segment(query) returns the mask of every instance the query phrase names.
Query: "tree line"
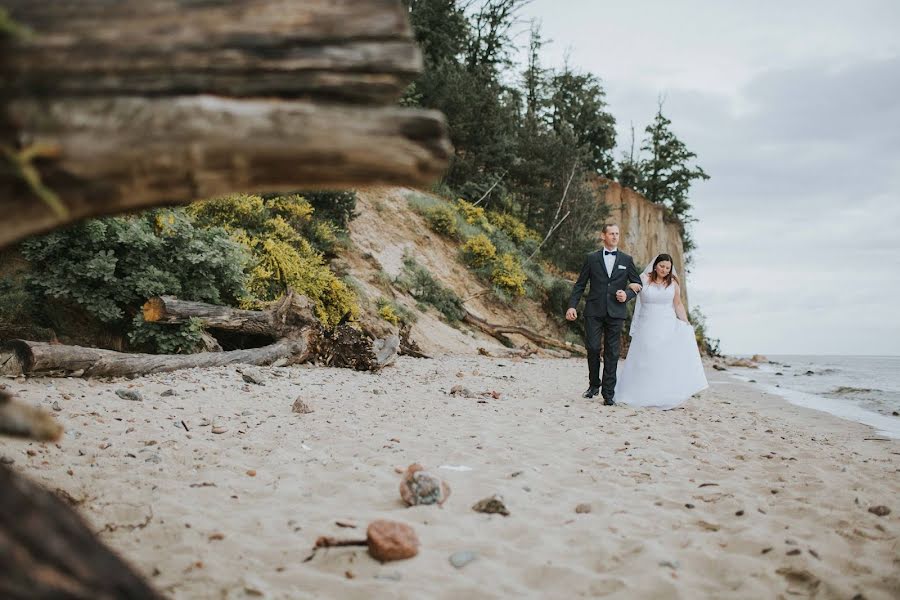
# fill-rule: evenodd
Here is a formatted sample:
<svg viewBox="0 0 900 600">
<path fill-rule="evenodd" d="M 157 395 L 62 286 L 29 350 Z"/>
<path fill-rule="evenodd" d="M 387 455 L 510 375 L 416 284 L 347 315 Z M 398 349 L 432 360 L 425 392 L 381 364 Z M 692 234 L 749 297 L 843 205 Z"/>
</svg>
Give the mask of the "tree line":
<svg viewBox="0 0 900 600">
<path fill-rule="evenodd" d="M 597 75 L 579 70 L 568 63 L 559 68 L 549 68 L 541 63 L 541 51 L 546 43 L 537 24 L 531 23 L 523 65 L 512 60 L 519 49 L 514 38 L 522 24 L 519 13 L 528 0 L 485 0 L 477 4 L 452 0 L 404 0 L 425 64 L 424 72 L 408 89 L 401 103 L 437 109 L 446 114 L 456 154 L 438 189 L 442 194 L 513 214 L 539 233 L 553 232 L 553 241 L 542 247 L 542 255 L 564 269 L 577 269 L 584 253 L 594 249 L 596 229 L 606 217 L 606 207 L 596 201 L 598 176 L 619 181 L 666 208 L 667 216 L 682 227 L 686 254 L 694 247 L 687 226 L 692 220 L 689 194 L 692 182 L 709 177 L 695 162 L 696 156 L 673 132 L 661 102 L 640 147 L 616 159 L 616 121 L 608 106 L 603 82 Z"/>
</svg>

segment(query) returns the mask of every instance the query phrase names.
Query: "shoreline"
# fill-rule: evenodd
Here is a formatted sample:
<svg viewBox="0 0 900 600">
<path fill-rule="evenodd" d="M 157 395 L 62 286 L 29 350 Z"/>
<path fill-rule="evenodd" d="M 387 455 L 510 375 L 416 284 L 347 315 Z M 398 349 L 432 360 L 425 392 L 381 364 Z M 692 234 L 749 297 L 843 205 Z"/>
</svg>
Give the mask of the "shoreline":
<svg viewBox="0 0 900 600">
<path fill-rule="evenodd" d="M 558 597 L 775 597 L 782 594 L 823 597 L 893 598 L 900 594 L 898 562 L 900 440 L 868 441 L 872 428 L 793 403 L 708 368 L 709 388 L 676 410 L 664 412 L 605 406 L 580 398 L 585 373 L 582 359 L 512 359 L 448 355 L 432 360 L 402 359 L 378 374 L 314 367 L 260 368 L 265 386 L 245 383 L 235 368 L 194 370 L 107 382 L 66 379 L 2 380 L 22 400 L 49 408 L 57 401 L 66 433 L 58 445 L 0 440 L 0 455 L 15 459 L 13 468 L 53 489 L 65 489 L 97 532 L 171 598 Z M 357 537 L 377 517 L 413 525 L 422 543 L 418 557 L 380 565 L 360 549 L 331 549 L 304 563 L 317 536 Z M 405 508 L 399 498 L 397 469 L 417 461 L 449 483 L 452 491 L 446 505 Z M 470 506 L 495 492 L 502 495 L 511 513 L 508 517 L 475 513 Z M 449 564 L 450 555 L 469 550 L 476 559 L 459 569 Z M 114 395 L 121 387 L 141 392 L 144 402 L 130 402 Z M 300 396 L 314 409 L 310 414 L 291 413 L 291 404 Z M 880 518 L 867 509 L 884 504 L 893 512 Z M 473 392 L 469 398 L 448 393 L 458 384 Z M 590 512 L 575 513 L 578 504 L 590 504 Z M 336 526 L 338 519 L 358 527 Z"/>
</svg>

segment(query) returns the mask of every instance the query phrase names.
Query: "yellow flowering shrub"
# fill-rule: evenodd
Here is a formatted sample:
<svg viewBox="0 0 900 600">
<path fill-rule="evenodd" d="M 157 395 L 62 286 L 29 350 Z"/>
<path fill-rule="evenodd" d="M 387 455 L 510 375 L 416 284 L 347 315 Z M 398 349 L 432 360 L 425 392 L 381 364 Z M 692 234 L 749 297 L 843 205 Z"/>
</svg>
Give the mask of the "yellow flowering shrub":
<svg viewBox="0 0 900 600">
<path fill-rule="evenodd" d="M 465 221 L 470 224 L 479 226 L 489 233 L 493 232 L 493 227 L 487 218 L 485 209 L 468 202 L 461 198 L 457 200 L 457 206 Z"/>
<path fill-rule="evenodd" d="M 452 208 L 446 205 L 439 205 L 428 209 L 425 215 L 431 227 L 437 232 L 454 238 L 458 233 L 457 218 L 456 214 Z"/>
<path fill-rule="evenodd" d="M 196 223 L 208 227 L 221 226 L 237 241 L 249 250 L 254 258 L 247 272 L 246 288 L 250 295 L 240 303 L 246 308 L 258 308 L 264 303 L 279 298 L 289 287 L 313 300 L 317 317 L 326 326 L 335 326 L 345 314 L 358 315 L 359 310 L 356 297 L 352 290 L 332 273 L 321 256 L 300 231 L 312 223 L 313 208 L 300 196 L 280 197 L 268 200 L 252 195 L 236 195 L 228 197 L 195 203 L 189 209 Z"/>
<path fill-rule="evenodd" d="M 390 303 L 385 303 L 380 305 L 378 312 L 379 316 L 386 321 L 394 325 L 400 325 L 400 319 L 399 315 L 395 312 L 393 307 Z"/>
<path fill-rule="evenodd" d="M 521 296 L 525 294 L 525 289 L 524 285 L 527 280 L 527 277 L 519 262 L 513 254 L 502 254 L 495 262 L 491 276 L 491 282 L 507 293 L 513 296 Z"/>
<path fill-rule="evenodd" d="M 462 249 L 463 257 L 466 263 L 476 268 L 480 268 L 489 264 L 493 261 L 496 255 L 496 248 L 489 238 L 482 233 L 471 238 L 463 245 Z"/>
<path fill-rule="evenodd" d="M 535 231 L 528 228 L 521 220 L 514 216 L 507 213 L 501 213 L 490 210 L 487 214 L 488 221 L 506 234 L 515 243 L 520 245 L 527 241 L 539 242 L 541 238 L 539 234 Z"/>
</svg>

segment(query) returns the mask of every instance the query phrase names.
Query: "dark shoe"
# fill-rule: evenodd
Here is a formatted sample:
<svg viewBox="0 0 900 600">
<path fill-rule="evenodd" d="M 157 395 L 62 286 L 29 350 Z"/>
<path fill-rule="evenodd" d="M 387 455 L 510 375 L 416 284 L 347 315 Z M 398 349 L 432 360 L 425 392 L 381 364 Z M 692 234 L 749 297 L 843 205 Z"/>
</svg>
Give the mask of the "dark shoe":
<svg viewBox="0 0 900 600">
<path fill-rule="evenodd" d="M 592 398 L 598 395 L 599 393 L 599 388 L 595 387 L 589 387 L 582 395 L 583 398 Z"/>
<path fill-rule="evenodd" d="M 604 399 L 604 403 L 602 403 L 606 406 L 613 406 L 617 405 L 613 398 L 607 398 L 609 399 Z"/>
</svg>

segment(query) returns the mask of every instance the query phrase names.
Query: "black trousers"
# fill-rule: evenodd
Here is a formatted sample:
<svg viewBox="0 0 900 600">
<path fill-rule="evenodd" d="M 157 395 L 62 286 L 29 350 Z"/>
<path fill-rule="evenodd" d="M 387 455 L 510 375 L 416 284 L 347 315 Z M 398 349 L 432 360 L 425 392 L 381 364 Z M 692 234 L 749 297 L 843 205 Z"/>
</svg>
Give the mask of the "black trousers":
<svg viewBox="0 0 900 600">
<path fill-rule="evenodd" d="M 586 345 L 589 374 L 589 385 L 594 388 L 600 388 L 602 397 L 609 400 L 614 396 L 617 377 L 616 371 L 620 352 L 620 345 L 621 335 L 625 319 L 613 318 L 608 316 L 585 316 L 585 323 Z M 600 376 L 600 351 L 601 339 L 603 340 L 604 354 L 602 380 Z"/>
</svg>

